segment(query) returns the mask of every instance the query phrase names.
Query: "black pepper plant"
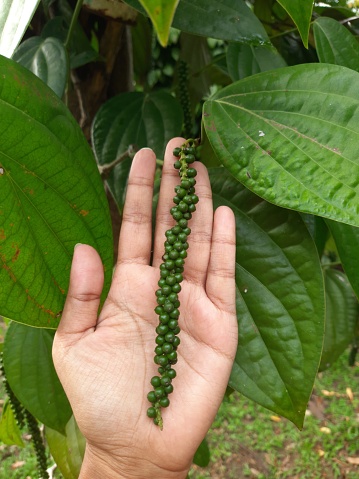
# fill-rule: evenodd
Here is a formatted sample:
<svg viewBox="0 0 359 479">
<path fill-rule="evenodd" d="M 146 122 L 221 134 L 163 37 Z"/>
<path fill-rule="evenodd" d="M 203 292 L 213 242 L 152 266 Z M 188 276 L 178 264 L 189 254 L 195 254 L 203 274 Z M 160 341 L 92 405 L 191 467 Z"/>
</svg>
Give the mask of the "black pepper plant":
<svg viewBox="0 0 359 479">
<path fill-rule="evenodd" d="M 179 308 L 180 304 L 178 297 L 183 279 L 185 259 L 189 245 L 187 239 L 191 232 L 188 224 L 199 200 L 195 192 L 197 170 L 191 166 L 198 157 L 197 140 L 189 139 L 180 147 L 174 149 L 173 155 L 178 158 L 173 165 L 179 172 L 180 184 L 175 187 L 174 205 L 169 212 L 177 224 L 166 231 L 165 236 L 163 262 L 160 266 L 160 278 L 158 282 L 159 288 L 156 292 L 157 304 L 155 311 L 159 318 L 159 323 L 156 329 L 157 334 L 154 361 L 158 368 L 159 375 L 152 377 L 151 382 L 153 390 L 148 393 L 147 397 L 151 404 L 147 411 L 148 417 L 153 418 L 155 424 L 163 428 L 161 409 L 169 406 L 170 402 L 168 397 L 173 391 L 172 381 L 176 376 L 176 371 L 173 367 L 178 361 L 177 349 L 180 344 L 180 340 L 178 336 L 180 329 L 178 322 L 180 314 Z"/>
</svg>

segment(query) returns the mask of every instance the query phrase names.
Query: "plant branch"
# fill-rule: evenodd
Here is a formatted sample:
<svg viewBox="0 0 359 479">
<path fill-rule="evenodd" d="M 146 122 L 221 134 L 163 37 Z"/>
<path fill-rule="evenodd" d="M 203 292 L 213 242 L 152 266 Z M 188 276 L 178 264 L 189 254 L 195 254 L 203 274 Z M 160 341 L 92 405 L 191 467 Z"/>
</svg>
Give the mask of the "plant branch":
<svg viewBox="0 0 359 479">
<path fill-rule="evenodd" d="M 127 158 L 133 158 L 136 152 L 134 145 L 129 145 L 128 149 L 119 156 L 113 161 L 109 163 L 107 163 L 103 165 L 98 165 L 98 167 L 101 177 L 103 180 L 107 179 L 110 173 L 114 168 L 117 165 Z"/>
</svg>

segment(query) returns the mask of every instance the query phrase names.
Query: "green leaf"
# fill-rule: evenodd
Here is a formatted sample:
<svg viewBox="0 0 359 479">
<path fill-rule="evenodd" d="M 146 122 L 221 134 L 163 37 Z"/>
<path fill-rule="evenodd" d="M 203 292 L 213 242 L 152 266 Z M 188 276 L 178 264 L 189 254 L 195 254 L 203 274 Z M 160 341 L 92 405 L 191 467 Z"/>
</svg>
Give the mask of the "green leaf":
<svg viewBox="0 0 359 479">
<path fill-rule="evenodd" d="M 197 450 L 193 459 L 193 463 L 201 467 L 207 467 L 210 461 L 210 450 L 206 438 L 204 438 Z"/>
<path fill-rule="evenodd" d="M 31 20 L 40 1 L 41 0 L 1 0 L 0 5 L 0 55 L 11 57 L 15 49 L 20 42 Z"/>
<path fill-rule="evenodd" d="M 268 201 L 281 206 L 359 226 L 359 161 L 357 150 L 359 139 L 359 93 L 358 88 L 359 74 L 349 69 L 336 65 L 310 64 L 279 69 L 248 77 L 221 90 L 203 105 L 203 122 L 210 142 L 222 164 L 244 185 Z"/>
<path fill-rule="evenodd" d="M 350 283 L 358 299 L 359 297 L 359 278 L 358 274 L 359 268 L 359 259 L 358 255 L 359 247 L 359 228 L 348 225 L 345 224 L 327 220 L 326 222 L 331 233 L 334 239 L 335 243 L 342 265 Z"/>
<path fill-rule="evenodd" d="M 185 32 L 203 36 L 258 45 L 269 42 L 267 34 L 262 24 L 243 0 L 195 0 L 180 0 L 173 21 L 173 27 Z M 141 13 L 146 14 L 145 10 L 141 7 L 139 0 L 126 0 L 124 1 L 141 12 Z"/>
<path fill-rule="evenodd" d="M 74 416 L 72 416 L 66 426 L 65 434 L 61 434 L 55 430 L 48 427 L 45 428 L 46 439 L 52 456 L 54 459 L 64 479 L 78 479 L 85 450 L 86 442 L 77 425 Z"/>
<path fill-rule="evenodd" d="M 326 17 L 321 17 L 316 20 L 313 25 L 313 29 L 317 53 L 319 58 L 320 62 L 341 65 L 359 72 L 359 45 L 357 39 L 352 35 L 348 29 L 332 18 Z"/>
<path fill-rule="evenodd" d="M 269 70 L 286 66 L 286 63 L 274 47 L 262 46 L 255 46 L 246 44 L 232 43 L 228 46 L 227 53 L 227 59 L 228 71 L 233 81 L 236 81 L 251 75 Z"/>
<path fill-rule="evenodd" d="M 308 48 L 308 39 L 312 13 L 313 7 L 313 0 L 278 0 L 278 2 L 288 13 L 294 22 L 297 27 L 302 40 L 305 47 Z"/>
<path fill-rule="evenodd" d="M 113 255 L 112 232 L 107 200 L 97 166 L 87 142 L 80 128 L 61 100 L 37 77 L 13 61 L 0 57 L 0 246 L 0 314 L 22 323 L 49 328 L 57 327 L 67 292 L 73 249 L 76 243 L 88 243 L 97 249 L 104 263 L 106 277 L 103 298 L 107 293 L 112 277 Z"/>
<path fill-rule="evenodd" d="M 21 64 L 44 81 L 61 99 L 63 97 L 67 81 L 69 70 L 68 60 L 66 50 L 62 42 L 56 38 L 52 37 L 45 38 L 39 37 L 31 37 L 20 45 L 15 51 L 12 57 L 16 62 Z"/>
<path fill-rule="evenodd" d="M 163 47 L 167 46 L 169 35 L 170 29 L 173 19 L 179 0 L 138 0 L 141 4 L 150 18 L 156 31 L 160 43 Z"/>
<path fill-rule="evenodd" d="M 93 61 L 100 60 L 99 53 L 94 50 L 79 23 L 77 23 L 74 28 L 72 36 L 68 47 L 69 53 L 70 68 L 75 69 L 85 65 Z M 42 38 L 51 38 L 55 37 L 63 43 L 65 42 L 67 37 L 69 26 L 73 12 L 71 10 L 67 12 L 65 16 L 57 16 L 51 19 L 44 27 L 41 33 Z"/>
<path fill-rule="evenodd" d="M 21 436 L 21 432 L 18 426 L 9 402 L 10 401 L 6 400 L 3 406 L 2 413 L 0 421 L 0 442 L 9 445 L 15 445 L 21 447 L 25 447 Z"/>
<path fill-rule="evenodd" d="M 242 186 L 223 168 L 210 169 L 214 206 L 227 205 L 234 211 L 236 219 L 237 237 L 236 263 L 237 309 L 239 332 L 238 348 L 230 380 L 229 386 L 265 407 L 291 420 L 298 427 L 302 426 L 307 403 L 310 396 L 320 360 L 324 329 L 324 291 L 321 267 L 315 246 L 299 214 L 267 203 Z"/>
<path fill-rule="evenodd" d="M 124 93 L 112 98 L 103 105 L 97 113 L 92 125 L 92 142 L 97 160 L 100 165 L 111 163 L 132 145 L 139 149 L 143 147 L 151 147 L 159 158 L 163 157 L 164 151 L 168 141 L 181 133 L 183 117 L 181 108 L 177 100 L 167 92 L 160 90 L 149 94 L 137 92 Z M 128 158 L 116 166 L 108 180 L 109 187 L 120 209 L 123 208 L 127 178 L 131 162 Z"/>
<path fill-rule="evenodd" d="M 182 33 L 180 38 L 181 50 L 181 60 L 185 61 L 189 68 L 189 78 L 188 85 L 191 101 L 191 105 L 195 106 L 202 101 L 202 99 L 210 94 L 211 87 L 215 84 L 223 86 L 227 85 L 231 83 L 231 78 L 222 71 L 218 66 L 213 63 L 213 56 L 209 48 L 207 38 L 202 37 L 185 33 Z"/>
<path fill-rule="evenodd" d="M 152 67 L 152 30 L 151 25 L 147 18 L 142 15 L 138 15 L 135 26 L 131 27 L 132 41 L 132 49 L 134 72 L 139 78 L 140 84 L 145 84 L 147 75 Z"/>
<path fill-rule="evenodd" d="M 339 357 L 343 353 L 354 338 L 355 328 L 359 312 L 358 302 L 356 298 L 345 274 L 340 271 L 334 269 L 326 268 L 324 272 L 326 295 L 326 313 L 325 332 L 322 356 L 320 366 L 321 371 L 330 367 Z"/>
<path fill-rule="evenodd" d="M 62 433 L 72 413 L 71 407 L 54 368 L 52 357 L 52 347 L 55 331 L 42 328 L 36 328 L 12 322 L 7 331 L 4 344 L 3 359 L 8 382 L 15 395 L 27 410 L 42 423 Z"/>
<path fill-rule="evenodd" d="M 312 215 L 302 214 L 302 217 L 314 241 L 318 251 L 319 258 L 321 258 L 323 254 L 326 243 L 328 239 L 329 233 L 328 228 L 323 218 L 316 216 Z"/>
</svg>

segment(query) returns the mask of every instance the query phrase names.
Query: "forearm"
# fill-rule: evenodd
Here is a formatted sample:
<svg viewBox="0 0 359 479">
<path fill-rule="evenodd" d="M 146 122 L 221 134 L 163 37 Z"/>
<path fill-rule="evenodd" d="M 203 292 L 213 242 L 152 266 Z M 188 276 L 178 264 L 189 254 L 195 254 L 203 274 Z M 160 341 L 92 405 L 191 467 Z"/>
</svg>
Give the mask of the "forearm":
<svg viewBox="0 0 359 479">
<path fill-rule="evenodd" d="M 96 452 L 87 447 L 80 473 L 79 479 L 146 479 L 150 478 L 163 479 L 186 479 L 189 467 L 185 470 L 181 471 L 175 471 L 165 470 L 159 467 L 155 464 L 141 459 L 127 459 L 120 459 L 109 457 L 105 457 L 105 454 Z"/>
</svg>

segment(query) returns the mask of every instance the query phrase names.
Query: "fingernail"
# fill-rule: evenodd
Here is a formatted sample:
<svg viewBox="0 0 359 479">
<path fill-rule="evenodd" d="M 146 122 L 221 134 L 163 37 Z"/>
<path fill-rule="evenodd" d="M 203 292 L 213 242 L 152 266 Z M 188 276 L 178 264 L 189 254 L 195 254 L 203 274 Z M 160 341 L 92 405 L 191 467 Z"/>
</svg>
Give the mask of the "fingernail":
<svg viewBox="0 0 359 479">
<path fill-rule="evenodd" d="M 74 250 L 79 246 L 83 244 L 81 243 L 77 243 L 76 245 L 75 243 Z"/>
</svg>

